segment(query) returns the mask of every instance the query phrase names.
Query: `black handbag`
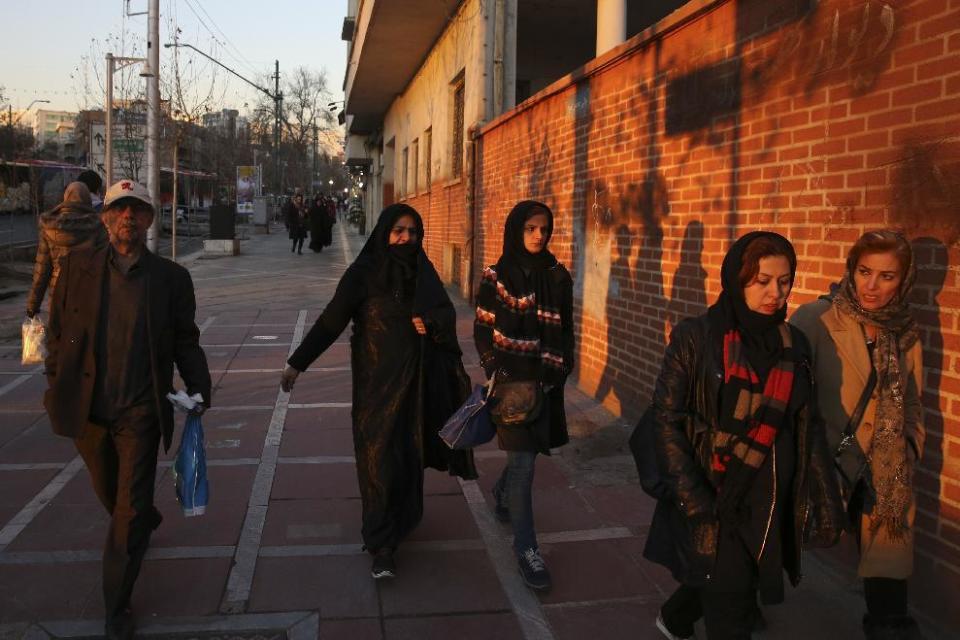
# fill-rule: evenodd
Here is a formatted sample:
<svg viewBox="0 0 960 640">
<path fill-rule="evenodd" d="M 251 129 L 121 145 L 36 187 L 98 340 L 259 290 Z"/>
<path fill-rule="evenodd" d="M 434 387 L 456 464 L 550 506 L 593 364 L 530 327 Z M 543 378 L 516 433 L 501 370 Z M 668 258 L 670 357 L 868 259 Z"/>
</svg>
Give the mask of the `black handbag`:
<svg viewBox="0 0 960 640">
<path fill-rule="evenodd" d="M 842 488 L 845 498 L 849 499 L 861 478 L 866 478 L 869 483 L 869 462 L 856 437 L 856 433 L 858 429 L 877 382 L 876 370 L 872 368 L 866 385 L 857 405 L 851 415 L 843 436 L 834 455 L 835 463 L 843 484 Z"/>
<path fill-rule="evenodd" d="M 539 381 L 533 380 L 523 380 L 521 381 L 508 381 L 500 382 L 494 381 L 492 389 L 488 395 L 490 414 L 493 421 L 498 427 L 515 427 L 535 422 L 539 417 L 542 411 L 544 402 L 543 391 Z"/>
</svg>

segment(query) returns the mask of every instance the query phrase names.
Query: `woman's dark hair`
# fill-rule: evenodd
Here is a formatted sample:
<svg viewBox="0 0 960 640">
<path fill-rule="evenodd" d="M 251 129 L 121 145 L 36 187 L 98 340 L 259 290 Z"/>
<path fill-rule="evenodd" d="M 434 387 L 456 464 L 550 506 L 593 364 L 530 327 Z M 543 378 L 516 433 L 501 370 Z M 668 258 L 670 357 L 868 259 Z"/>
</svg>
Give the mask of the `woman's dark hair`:
<svg viewBox="0 0 960 640">
<path fill-rule="evenodd" d="M 850 249 L 847 260 L 848 271 L 852 274 L 858 262 L 863 255 L 892 252 L 898 259 L 901 275 L 905 275 L 911 265 L 912 257 L 912 248 L 906 239 L 898 233 L 888 230 L 875 230 L 863 234 Z"/>
<path fill-rule="evenodd" d="M 759 271 L 759 261 L 765 257 L 780 256 L 786 257 L 789 261 L 791 274 L 791 285 L 796 271 L 796 255 L 791 245 L 784 238 L 774 235 L 764 235 L 756 238 L 748 244 L 744 251 L 742 259 L 742 266 L 739 273 L 739 281 L 741 288 L 746 287 L 757 275 Z"/>
</svg>

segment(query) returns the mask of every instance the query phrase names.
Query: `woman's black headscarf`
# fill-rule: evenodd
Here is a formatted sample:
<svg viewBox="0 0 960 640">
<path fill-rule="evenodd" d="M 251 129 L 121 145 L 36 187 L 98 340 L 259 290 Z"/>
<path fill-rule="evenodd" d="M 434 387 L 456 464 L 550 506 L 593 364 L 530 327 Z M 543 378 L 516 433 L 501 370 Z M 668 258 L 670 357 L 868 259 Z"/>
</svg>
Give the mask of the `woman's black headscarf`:
<svg viewBox="0 0 960 640">
<path fill-rule="evenodd" d="M 441 280 L 434 267 L 422 248 L 424 229 L 422 218 L 415 209 L 405 204 L 393 204 L 383 209 L 374 228 L 354 264 L 367 272 L 367 284 L 375 291 L 404 297 L 414 295 L 414 313 L 419 314 L 436 307 L 448 300 Z M 413 218 L 417 231 L 416 242 L 403 245 L 389 245 L 390 232 L 400 217 L 409 216 Z"/>
<path fill-rule="evenodd" d="M 722 291 L 715 304 L 708 309 L 708 317 L 719 338 L 732 329 L 738 330 L 744 345 L 748 361 L 762 379 L 781 357 L 783 350 L 782 339 L 778 328 L 786 319 L 786 305 L 770 315 L 750 310 L 746 304 L 740 279 L 744 254 L 748 246 L 755 240 L 762 237 L 775 238 L 782 247 L 789 262 L 792 288 L 796 272 L 796 255 L 791 243 L 784 237 L 773 232 L 757 231 L 748 233 L 739 238 L 725 255 L 721 270 Z"/>
<path fill-rule="evenodd" d="M 545 314 L 555 316 L 559 314 L 562 295 L 560 283 L 556 276 L 557 258 L 546 248 L 553 230 L 553 215 L 551 210 L 541 202 L 529 200 L 520 202 L 510 211 L 505 225 L 502 254 L 495 266 L 498 284 L 506 288 L 506 294 L 518 299 L 534 294 L 536 312 L 525 313 L 505 312 L 496 314 L 495 329 L 508 338 L 524 340 L 535 339 L 539 340 L 541 354 L 551 354 L 555 357 L 562 357 L 564 346 L 562 328 L 559 323 L 542 323 L 539 318 Z M 543 371 L 540 367 L 540 360 L 503 351 L 500 355 L 504 368 L 519 377 L 530 376 L 563 382 L 563 367 Z M 524 245 L 524 227 L 532 216 L 545 213 L 548 221 L 548 227 L 543 249 L 536 254 L 528 252 Z"/>
</svg>

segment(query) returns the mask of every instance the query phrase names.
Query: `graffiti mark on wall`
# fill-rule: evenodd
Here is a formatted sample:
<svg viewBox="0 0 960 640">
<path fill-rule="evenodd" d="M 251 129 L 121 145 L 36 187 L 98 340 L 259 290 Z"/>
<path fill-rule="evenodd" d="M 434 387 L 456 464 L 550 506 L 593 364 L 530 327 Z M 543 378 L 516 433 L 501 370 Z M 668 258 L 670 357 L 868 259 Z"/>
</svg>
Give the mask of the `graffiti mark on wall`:
<svg viewBox="0 0 960 640">
<path fill-rule="evenodd" d="M 767 57 L 765 49 L 754 59 L 747 58 L 746 62 L 748 83 L 756 90 L 760 90 L 784 77 L 790 77 L 795 89 L 810 92 L 826 80 L 845 74 L 850 88 L 855 95 L 862 95 L 872 88 L 877 78 L 888 65 L 896 30 L 895 10 L 891 4 L 872 1 L 835 0 L 818 4 L 803 20 L 784 29 L 782 36 L 768 49 L 772 54 Z"/>
</svg>

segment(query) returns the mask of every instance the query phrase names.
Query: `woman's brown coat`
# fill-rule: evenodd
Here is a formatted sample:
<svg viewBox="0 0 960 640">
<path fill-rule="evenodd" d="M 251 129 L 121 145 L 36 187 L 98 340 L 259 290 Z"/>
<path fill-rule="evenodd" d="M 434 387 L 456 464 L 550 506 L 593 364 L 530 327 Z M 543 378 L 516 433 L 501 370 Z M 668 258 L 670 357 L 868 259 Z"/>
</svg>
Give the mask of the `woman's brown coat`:
<svg viewBox="0 0 960 640">
<path fill-rule="evenodd" d="M 804 331 L 811 343 L 819 405 L 826 427 L 828 443 L 831 451 L 835 451 L 866 385 L 871 369 L 864 332 L 860 324 L 853 317 L 840 312 L 830 301 L 819 300 L 800 306 L 789 321 Z M 913 526 L 916 508 L 915 502 L 910 506 L 908 517 L 910 528 L 904 540 L 890 540 L 884 528 L 871 534 L 868 516 L 861 516 L 860 537 L 861 558 L 858 572 L 861 577 L 907 578 L 913 570 Z M 901 369 L 903 373 L 905 446 L 912 460 L 917 461 L 922 454 L 925 434 L 922 418 L 921 393 L 923 376 L 922 369 L 922 345 L 918 342 L 901 356 Z M 877 407 L 877 396 L 875 392 L 867 405 L 856 437 L 864 451 L 869 453 Z"/>
</svg>

